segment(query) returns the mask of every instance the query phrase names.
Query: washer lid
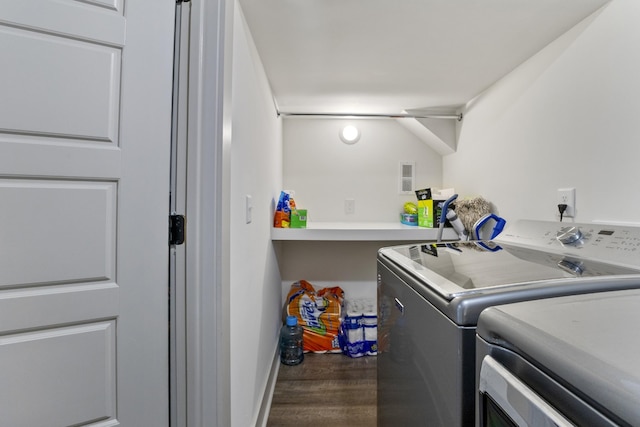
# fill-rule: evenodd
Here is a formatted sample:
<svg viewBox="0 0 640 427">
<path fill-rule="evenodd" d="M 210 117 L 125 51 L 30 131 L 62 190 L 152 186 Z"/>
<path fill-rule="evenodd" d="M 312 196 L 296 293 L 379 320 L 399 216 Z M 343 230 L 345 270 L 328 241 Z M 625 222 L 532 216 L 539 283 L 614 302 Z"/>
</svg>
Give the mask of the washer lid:
<svg viewBox="0 0 640 427">
<path fill-rule="evenodd" d="M 571 280 L 599 276 L 640 274 L 640 270 L 584 259 L 578 257 L 536 250 L 513 245 L 482 242 L 431 243 L 398 246 L 379 249 L 379 257 L 391 261 L 449 301 L 464 294 L 486 292 L 494 288 L 515 287 L 537 282 L 562 279 Z"/>
<path fill-rule="evenodd" d="M 640 364 L 637 359 L 640 352 L 640 339 L 636 328 L 640 321 L 640 290 L 624 290 L 524 302 L 492 307 L 484 311 L 480 316 L 477 334 L 494 345 L 507 348 L 519 354 L 601 412 L 625 425 L 640 425 Z"/>
</svg>

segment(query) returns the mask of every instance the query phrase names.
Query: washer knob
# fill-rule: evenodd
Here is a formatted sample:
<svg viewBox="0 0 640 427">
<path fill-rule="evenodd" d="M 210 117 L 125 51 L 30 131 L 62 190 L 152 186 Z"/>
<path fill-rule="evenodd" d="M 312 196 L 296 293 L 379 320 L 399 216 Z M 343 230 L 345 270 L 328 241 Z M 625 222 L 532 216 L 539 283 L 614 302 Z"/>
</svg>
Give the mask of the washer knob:
<svg viewBox="0 0 640 427">
<path fill-rule="evenodd" d="M 562 269 L 567 272 L 575 276 L 581 276 L 584 272 L 583 262 L 568 259 L 565 258 L 556 264 Z"/>
<path fill-rule="evenodd" d="M 579 228 L 575 226 L 567 226 L 569 227 L 564 227 L 559 230 L 556 237 L 558 241 L 559 241 L 563 244 L 572 244 L 580 242 L 583 238 L 583 234 Z"/>
</svg>

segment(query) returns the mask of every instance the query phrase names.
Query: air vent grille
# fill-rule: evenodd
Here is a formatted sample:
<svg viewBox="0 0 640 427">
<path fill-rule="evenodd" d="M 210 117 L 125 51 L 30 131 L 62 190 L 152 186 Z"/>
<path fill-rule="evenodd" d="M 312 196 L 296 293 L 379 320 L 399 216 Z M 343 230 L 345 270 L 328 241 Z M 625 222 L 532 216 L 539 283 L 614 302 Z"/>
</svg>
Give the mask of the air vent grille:
<svg viewBox="0 0 640 427">
<path fill-rule="evenodd" d="M 414 189 L 415 173 L 415 162 L 400 162 L 399 169 L 399 193 L 404 194 L 413 194 Z"/>
</svg>

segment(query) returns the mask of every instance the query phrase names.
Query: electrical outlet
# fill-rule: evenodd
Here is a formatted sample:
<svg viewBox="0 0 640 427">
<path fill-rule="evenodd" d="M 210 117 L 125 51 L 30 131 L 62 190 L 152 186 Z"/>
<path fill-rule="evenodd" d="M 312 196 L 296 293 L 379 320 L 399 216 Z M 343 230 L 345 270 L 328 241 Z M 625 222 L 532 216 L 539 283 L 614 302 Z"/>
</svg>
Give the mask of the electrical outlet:
<svg viewBox="0 0 640 427">
<path fill-rule="evenodd" d="M 571 217 L 575 217 L 575 201 L 576 199 L 575 188 L 562 188 L 557 190 L 557 204 L 566 204 L 567 206 L 562 218 Z"/>
<path fill-rule="evenodd" d="M 355 212 L 355 199 L 345 199 L 344 208 L 345 214 L 354 214 Z"/>
</svg>

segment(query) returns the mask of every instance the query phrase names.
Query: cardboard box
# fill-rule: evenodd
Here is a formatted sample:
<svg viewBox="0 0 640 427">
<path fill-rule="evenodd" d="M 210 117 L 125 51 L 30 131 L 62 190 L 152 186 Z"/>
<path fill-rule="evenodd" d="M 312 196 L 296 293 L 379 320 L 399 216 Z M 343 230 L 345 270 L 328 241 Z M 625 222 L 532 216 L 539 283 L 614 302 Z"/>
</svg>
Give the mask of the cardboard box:
<svg viewBox="0 0 640 427">
<path fill-rule="evenodd" d="M 433 200 L 431 200 L 431 188 L 419 190 L 415 191 L 418 202 L 417 206 L 418 208 L 418 227 L 434 228 L 434 221 Z"/>
<path fill-rule="evenodd" d="M 306 228 L 307 222 L 307 209 L 298 209 L 291 212 L 291 217 L 290 228 Z"/>
<path fill-rule="evenodd" d="M 442 208 L 446 200 L 433 200 L 433 205 L 434 215 L 433 226 L 437 229 L 440 225 L 440 218 L 442 214 Z M 448 220 L 445 220 L 445 227 L 450 228 L 453 227 Z M 455 210 L 455 203 L 449 204 L 449 208 Z"/>
<path fill-rule="evenodd" d="M 420 227 L 433 228 L 434 224 L 433 200 L 430 199 L 426 200 L 418 200 L 418 226 Z"/>
<path fill-rule="evenodd" d="M 434 207 L 434 228 L 438 228 L 440 224 L 440 220 L 442 213 L 442 208 L 446 200 L 435 200 L 433 201 Z M 447 226 L 447 222 L 445 222 L 445 226 Z"/>
</svg>

